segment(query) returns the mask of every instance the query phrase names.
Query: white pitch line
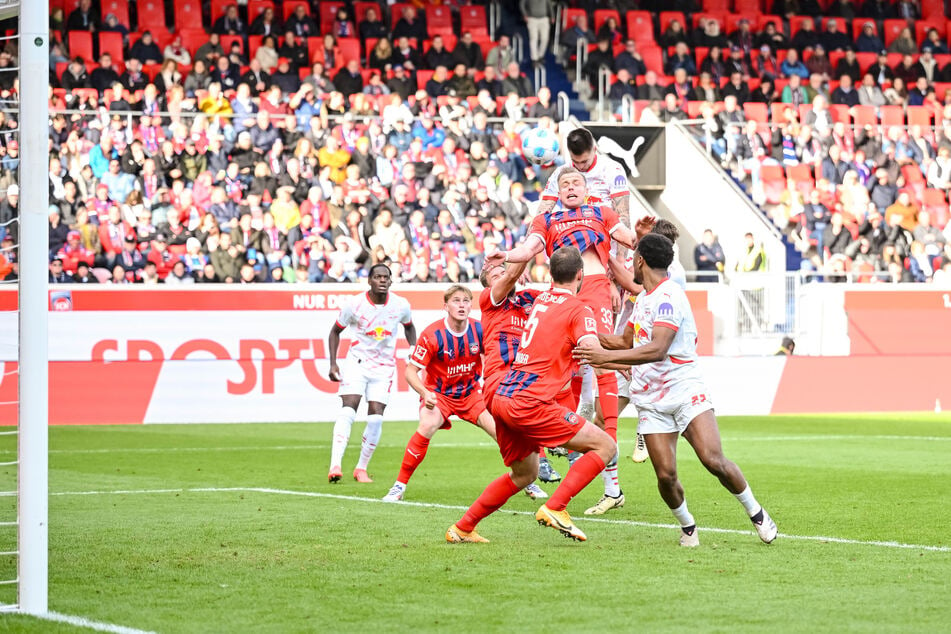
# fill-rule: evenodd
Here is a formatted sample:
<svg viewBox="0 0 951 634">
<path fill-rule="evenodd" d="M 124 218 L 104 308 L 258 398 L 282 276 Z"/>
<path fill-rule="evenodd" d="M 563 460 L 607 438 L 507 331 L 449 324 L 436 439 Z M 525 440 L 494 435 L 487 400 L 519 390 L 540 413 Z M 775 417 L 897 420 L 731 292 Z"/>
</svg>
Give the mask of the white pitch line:
<svg viewBox="0 0 951 634">
<path fill-rule="evenodd" d="M 102 491 L 59 492 L 49 494 L 55 496 L 94 495 L 123 495 L 200 492 L 222 493 L 227 492 L 240 492 L 272 494 L 386 504 L 397 506 L 403 506 L 463 511 L 468 510 L 466 506 L 422 502 L 404 501 L 397 503 L 384 503 L 382 499 L 307 491 L 298 491 L 260 487 L 205 487 L 203 488 L 136 490 Z M 951 547 L 943 546 L 908 544 L 894 541 L 860 540 L 835 537 L 798 535 L 779 533 L 780 537 L 796 540 L 901 549 L 951 553 Z M 581 516 L 572 519 L 579 521 L 650 528 L 677 529 L 677 525 L 626 520 L 593 518 Z M 755 536 L 756 532 L 743 530 L 712 527 L 700 527 L 701 532 Z M 525 515 L 534 516 L 534 512 L 506 510 L 507 514 Z"/>
<path fill-rule="evenodd" d="M 96 621 L 82 617 L 51 612 L 39 615 L 30 615 L 43 620 L 55 622 L 63 623 L 96 631 L 114 634 L 155 634 L 154 632 L 108 623 Z"/>
<path fill-rule="evenodd" d="M 332 446 L 328 444 L 312 444 L 269 446 L 186 447 L 107 448 L 91 449 L 52 449 L 49 454 L 80 455 L 109 454 L 148 454 L 181 453 L 253 452 L 270 451 L 307 451 L 327 449 Z M 877 440 L 886 441 L 919 441 L 932 442 L 951 441 L 951 436 L 845 435 L 799 435 L 777 436 L 736 436 L 724 435 L 722 440 L 729 443 L 756 442 L 834 441 L 838 440 L 847 441 Z M 486 441 L 473 442 L 433 443 L 432 448 L 497 448 L 497 444 Z M 377 448 L 401 448 L 406 446 L 402 442 L 391 444 L 380 444 Z M 11 450 L 0 450 L 0 455 L 15 452 Z"/>
</svg>

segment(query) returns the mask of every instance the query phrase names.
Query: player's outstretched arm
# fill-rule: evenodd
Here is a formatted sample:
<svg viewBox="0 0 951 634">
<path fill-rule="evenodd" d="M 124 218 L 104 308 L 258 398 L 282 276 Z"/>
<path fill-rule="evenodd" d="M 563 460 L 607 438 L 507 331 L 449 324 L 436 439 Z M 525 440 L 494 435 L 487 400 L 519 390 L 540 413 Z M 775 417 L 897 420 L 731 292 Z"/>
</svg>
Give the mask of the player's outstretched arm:
<svg viewBox="0 0 951 634">
<path fill-rule="evenodd" d="M 419 373 L 421 368 L 412 363 L 408 363 L 404 375 L 405 378 L 410 387 L 419 394 L 425 406 L 429 409 L 433 409 L 437 403 L 436 395 L 427 390 Z"/>
<path fill-rule="evenodd" d="M 615 257 L 610 257 L 608 261 L 610 271 L 613 278 L 620 286 L 633 295 L 639 294 L 642 289 L 641 285 L 637 284 L 634 280 L 633 274 L 627 270 L 619 259 Z"/>
<path fill-rule="evenodd" d="M 340 339 L 340 335 L 344 329 L 339 324 L 335 322 L 332 327 L 328 337 L 329 356 L 330 360 L 329 377 L 331 381 L 337 382 L 341 381 L 339 368 L 337 362 L 337 357 Z"/>
<path fill-rule="evenodd" d="M 661 361 L 667 357 L 669 348 L 673 341 L 676 331 L 670 328 L 660 327 L 655 327 L 650 342 L 632 349 L 620 350 L 605 350 L 599 346 L 595 349 L 578 346 L 573 351 L 573 357 L 581 363 L 604 369 L 618 369 L 624 366 L 639 365 Z"/>
<path fill-rule="evenodd" d="M 536 234 L 530 234 L 522 244 L 508 251 L 496 251 L 486 257 L 486 265 L 500 265 L 506 262 L 519 263 L 526 263 L 544 250 L 544 245 L 540 237 Z"/>
<path fill-rule="evenodd" d="M 493 306 L 498 306 L 509 294 L 513 290 L 527 267 L 528 262 L 510 263 L 505 269 L 504 275 L 494 283 L 491 288 L 491 302 Z"/>
<path fill-rule="evenodd" d="M 599 344 L 606 350 L 627 350 L 631 348 L 633 344 L 633 328 L 628 324 L 623 333 L 619 335 L 611 334 L 598 334 Z"/>
</svg>

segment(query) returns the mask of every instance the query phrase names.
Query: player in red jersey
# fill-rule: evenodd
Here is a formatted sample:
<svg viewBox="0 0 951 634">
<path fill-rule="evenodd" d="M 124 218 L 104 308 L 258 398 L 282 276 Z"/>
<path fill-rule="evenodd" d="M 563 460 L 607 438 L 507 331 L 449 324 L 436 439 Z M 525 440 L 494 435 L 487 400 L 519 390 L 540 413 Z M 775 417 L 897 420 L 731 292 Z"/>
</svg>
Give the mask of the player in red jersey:
<svg viewBox="0 0 951 634">
<path fill-rule="evenodd" d="M 540 291 L 526 289 L 516 292 L 516 284 L 526 268 L 526 264 L 515 264 L 507 266 L 484 266 L 479 280 L 486 290 L 480 296 L 479 300 L 485 345 L 483 397 L 487 406 L 495 389 L 515 359 L 525 322 Z M 559 482 L 562 476 L 553 469 L 542 449 L 539 455 L 539 479 L 544 482 Z M 534 495 L 533 484 L 525 489 L 534 499 L 548 496 L 539 488 L 542 495 Z"/>
<path fill-rule="evenodd" d="M 501 261 L 527 262 L 545 250 L 550 256 L 555 249 L 565 246 L 576 246 L 582 254 L 584 279 L 578 298 L 593 309 L 599 326 L 599 333 L 611 334 L 614 327 L 613 286 L 607 276 L 611 239 L 633 250 L 638 238 L 647 234 L 653 226 L 654 219 L 649 217 L 641 218 L 636 225 L 636 235 L 624 225 L 610 207 L 587 204 L 587 188 L 584 174 L 573 168 L 564 168 L 558 177 L 558 190 L 561 207 L 535 217 L 524 243 L 511 251 L 491 254 L 487 257 L 487 264 L 496 264 Z M 616 440 L 618 411 L 617 380 L 613 372 L 597 371 L 596 376 L 600 418 L 606 431 Z M 616 459 L 611 459 L 604 475 L 605 494 L 595 507 L 602 513 L 609 509 L 622 507 L 625 501 L 618 480 Z"/>
<path fill-rule="evenodd" d="M 408 481 L 425 456 L 430 440 L 439 429 L 451 429 L 449 417 L 454 415 L 482 428 L 495 440 L 496 435 L 494 421 L 484 405 L 479 381 L 482 368 L 483 332 L 481 323 L 469 317 L 473 295 L 470 290 L 460 285 L 453 285 L 444 294 L 446 317 L 428 326 L 420 336 L 410 356 L 405 375 L 407 382 L 420 396 L 420 420 L 418 428 L 408 443 L 397 480 L 383 500 L 389 502 L 401 501 Z M 425 371 L 424 376 L 420 376 L 421 369 Z"/>
<path fill-rule="evenodd" d="M 504 462 L 512 470 L 493 481 L 469 508 L 461 519 L 446 531 L 446 540 L 450 542 L 486 542 L 475 530 L 477 523 L 499 508 L 514 494 L 538 476 L 538 448 L 562 446 L 584 453 L 571 467 L 561 484 L 535 515 L 539 523 L 556 529 L 567 537 L 580 541 L 586 540 L 584 533 L 576 527 L 566 509 L 570 500 L 604 469 L 605 463 L 617 454 L 617 445 L 606 432 L 555 401 L 558 393 L 564 389 L 577 366 L 571 357 L 572 348 L 600 348 L 597 338 L 597 321 L 592 310 L 575 296 L 582 282 L 583 264 L 581 253 L 575 247 L 562 247 L 552 254 L 550 264 L 552 288 L 540 294 L 526 323 L 515 360 L 496 390 L 490 401 L 496 423 L 497 439 Z"/>
</svg>

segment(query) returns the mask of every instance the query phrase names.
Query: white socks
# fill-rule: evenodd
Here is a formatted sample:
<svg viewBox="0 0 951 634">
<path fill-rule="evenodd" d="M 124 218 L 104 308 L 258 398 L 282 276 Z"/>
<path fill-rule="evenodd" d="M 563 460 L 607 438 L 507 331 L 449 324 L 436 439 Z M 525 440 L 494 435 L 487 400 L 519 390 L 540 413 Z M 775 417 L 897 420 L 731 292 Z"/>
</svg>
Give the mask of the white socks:
<svg viewBox="0 0 951 634">
<path fill-rule="evenodd" d="M 671 509 L 672 513 L 679 522 L 682 528 L 687 528 L 695 525 L 695 520 L 691 513 L 688 511 L 686 502 L 685 500 L 680 506 L 675 509 Z"/>
<path fill-rule="evenodd" d="M 618 477 L 618 464 L 617 455 L 605 468 L 601 473 L 604 483 L 604 492 L 606 496 L 617 498 L 621 493 Z"/>
<path fill-rule="evenodd" d="M 747 486 L 740 494 L 734 494 L 734 496 L 744 507 L 749 516 L 752 517 L 758 514 L 762 507 L 757 501 L 753 495 L 749 486 Z"/>
<path fill-rule="evenodd" d="M 359 460 L 356 468 L 365 470 L 375 450 L 381 436 L 383 417 L 379 415 L 368 415 L 366 426 L 362 439 L 361 451 Z"/>
<path fill-rule="evenodd" d="M 338 415 L 333 431 L 331 462 L 331 467 L 339 467 L 341 466 L 344 453 L 349 440 L 352 425 L 356 415 L 356 411 L 352 408 L 348 407 L 343 407 Z"/>
<path fill-rule="evenodd" d="M 589 366 L 582 367 L 582 387 L 577 410 L 578 415 L 584 418 L 592 423 L 595 415 L 595 374 L 593 369 Z"/>
</svg>

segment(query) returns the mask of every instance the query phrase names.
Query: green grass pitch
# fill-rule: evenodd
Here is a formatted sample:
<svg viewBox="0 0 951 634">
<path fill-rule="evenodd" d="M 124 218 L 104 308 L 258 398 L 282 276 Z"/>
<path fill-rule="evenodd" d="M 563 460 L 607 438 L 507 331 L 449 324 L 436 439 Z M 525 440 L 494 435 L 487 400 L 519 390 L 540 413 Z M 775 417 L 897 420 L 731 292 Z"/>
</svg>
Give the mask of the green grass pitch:
<svg viewBox="0 0 951 634">
<path fill-rule="evenodd" d="M 944 415 L 722 418 L 725 453 L 742 467 L 756 495 L 778 522 L 781 537 L 769 547 L 758 541 L 740 505 L 701 467 L 685 441 L 679 447 L 681 478 L 700 531 L 700 548 L 680 549 L 671 514 L 659 498 L 651 465 L 631 463 L 632 420 L 622 419 L 621 480 L 628 505 L 592 522 L 581 514 L 602 495 L 600 477 L 568 507 L 590 539 L 578 544 L 536 524 L 531 515 L 539 504 L 521 494 L 479 527 L 491 544 L 447 545 L 443 532 L 503 468 L 497 450 L 481 431 L 462 423 L 438 433 L 402 504 L 379 504 L 395 477 L 413 423 L 387 423 L 370 471 L 376 482 L 361 486 L 348 477 L 358 455 L 362 424 L 355 424 L 341 485 L 326 483 L 331 424 L 56 427 L 50 429 L 50 610 L 105 623 L 156 632 L 308 632 L 717 631 L 942 631 L 951 624 L 951 540 L 948 535 L 951 500 L 951 417 Z M 0 632 L 76 632 L 78 628 L 18 615 L 0 615 Z M 0 551 L 12 546 L 12 529 L 0 529 Z M 12 557 L 0 561 L 0 579 L 14 574 Z M 0 522 L 12 518 L 15 499 L 6 497 Z M 10 456 L 16 439 L 4 436 L 1 448 Z M 12 602 L 12 588 L 0 586 L 0 601 Z M 554 458 L 553 465 L 564 473 L 568 463 Z M 9 485 L 15 474 L 9 466 L 3 472 Z"/>
</svg>

